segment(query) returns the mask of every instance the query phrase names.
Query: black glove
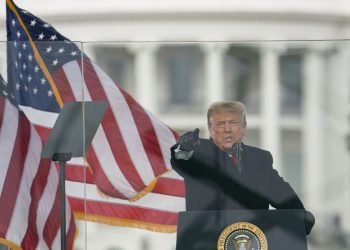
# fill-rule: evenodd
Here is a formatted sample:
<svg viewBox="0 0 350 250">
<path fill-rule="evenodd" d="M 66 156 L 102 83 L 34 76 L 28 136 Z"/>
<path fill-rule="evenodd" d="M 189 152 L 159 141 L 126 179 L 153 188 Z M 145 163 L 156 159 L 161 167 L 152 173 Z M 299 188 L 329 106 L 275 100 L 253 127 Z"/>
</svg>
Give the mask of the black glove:
<svg viewBox="0 0 350 250">
<path fill-rule="evenodd" d="M 199 146 L 200 144 L 199 134 L 199 130 L 197 127 L 194 131 L 186 132 L 185 134 L 181 135 L 178 141 L 178 143 L 180 146 L 180 150 L 189 152 L 195 149 L 195 147 Z"/>
<path fill-rule="evenodd" d="M 311 212 L 305 210 L 304 212 L 304 216 L 305 230 L 307 235 L 309 235 L 315 223 L 315 218 Z"/>
</svg>

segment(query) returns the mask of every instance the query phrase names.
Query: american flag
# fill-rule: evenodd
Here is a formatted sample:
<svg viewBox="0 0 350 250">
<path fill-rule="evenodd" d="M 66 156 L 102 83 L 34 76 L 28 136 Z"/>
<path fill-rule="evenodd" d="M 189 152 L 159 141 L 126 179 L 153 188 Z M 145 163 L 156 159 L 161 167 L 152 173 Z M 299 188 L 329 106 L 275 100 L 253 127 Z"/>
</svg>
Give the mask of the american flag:
<svg viewBox="0 0 350 250">
<path fill-rule="evenodd" d="M 57 168 L 50 160 L 44 159 L 40 159 L 40 155 L 42 144 L 40 137 L 34 128 L 23 114 L 18 109 L 2 96 L 0 96 L 0 153 L 1 157 L 0 168 L 0 242 L 13 249 L 60 249 L 60 203 L 59 177 Z M 67 249 L 72 249 L 76 230 L 74 219 L 68 203 L 66 212 L 67 218 L 66 237 Z M 5 85 L 2 80 L 0 84 Z M 4 92 L 1 93 L 6 96 Z"/>
<path fill-rule="evenodd" d="M 152 114 L 143 108 L 102 70 L 82 52 L 77 43 L 73 43 L 56 31 L 52 26 L 25 10 L 18 8 L 11 0 L 7 0 L 7 17 L 8 43 L 8 84 L 6 91 L 10 99 L 20 107 L 38 131 L 43 141 L 46 139 L 64 103 L 70 101 L 106 100 L 109 104 L 106 114 L 86 155 L 87 164 L 83 161 L 78 159 L 70 163 L 67 168 L 67 195 L 77 218 L 105 222 L 111 224 L 135 226 L 164 231 L 174 231 L 177 220 L 177 212 L 184 209 L 184 188 L 182 179 L 170 168 L 170 147 L 175 143 L 177 135 Z M 81 168 L 86 165 L 90 168 Z"/>
</svg>

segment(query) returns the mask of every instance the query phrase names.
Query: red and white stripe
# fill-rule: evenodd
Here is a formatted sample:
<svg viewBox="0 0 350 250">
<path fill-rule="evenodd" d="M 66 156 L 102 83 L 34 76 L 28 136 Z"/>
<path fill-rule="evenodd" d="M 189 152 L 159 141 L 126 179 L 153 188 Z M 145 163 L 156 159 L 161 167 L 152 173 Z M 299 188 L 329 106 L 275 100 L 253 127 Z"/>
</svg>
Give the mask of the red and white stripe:
<svg viewBox="0 0 350 250">
<path fill-rule="evenodd" d="M 40 138 L 36 131 L 23 114 L 19 113 L 15 107 L 0 96 L 0 153 L 1 157 L 0 166 L 0 238 L 5 239 L 9 246 L 27 249 L 60 249 L 60 228 L 59 213 L 60 215 L 59 197 L 58 172 L 54 164 L 48 160 L 41 160 L 40 156 L 42 145 Z M 72 249 L 75 232 L 75 224 L 68 204 L 67 209 L 67 249 Z"/>
<path fill-rule="evenodd" d="M 153 191 L 135 202 L 132 202 L 122 199 L 107 197 L 99 192 L 98 187 L 93 183 L 86 183 L 85 186 L 82 182 L 70 180 L 66 182 L 67 188 L 67 193 L 73 212 L 87 215 L 86 220 L 90 220 L 102 222 L 110 224 L 131 226 L 145 228 L 160 231 L 176 231 L 177 219 L 177 215 L 179 211 L 185 211 L 184 187 L 182 179 L 179 179 L 177 175 L 172 176 L 172 172 L 159 179 Z M 126 221 L 134 223 L 128 223 L 117 223 Z"/>
</svg>

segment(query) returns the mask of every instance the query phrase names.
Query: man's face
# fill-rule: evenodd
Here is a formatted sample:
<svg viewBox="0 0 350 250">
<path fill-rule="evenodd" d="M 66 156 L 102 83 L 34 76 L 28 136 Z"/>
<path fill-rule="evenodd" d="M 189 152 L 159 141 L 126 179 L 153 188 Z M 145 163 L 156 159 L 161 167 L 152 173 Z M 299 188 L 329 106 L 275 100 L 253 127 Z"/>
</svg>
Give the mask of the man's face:
<svg viewBox="0 0 350 250">
<path fill-rule="evenodd" d="M 241 115 L 235 113 L 229 112 L 219 112 L 215 113 L 209 118 L 210 122 L 209 132 L 211 137 L 213 141 L 221 150 L 228 151 L 232 149 L 233 144 L 242 142 L 243 136 L 245 135 L 246 129 L 244 125 L 243 118 Z"/>
</svg>

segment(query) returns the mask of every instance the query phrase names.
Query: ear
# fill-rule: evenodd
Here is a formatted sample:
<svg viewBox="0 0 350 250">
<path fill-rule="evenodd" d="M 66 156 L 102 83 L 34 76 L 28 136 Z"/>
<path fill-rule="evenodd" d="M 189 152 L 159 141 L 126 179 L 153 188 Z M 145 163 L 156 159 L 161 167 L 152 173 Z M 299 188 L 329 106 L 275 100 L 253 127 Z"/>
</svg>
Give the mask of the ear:
<svg viewBox="0 0 350 250">
<path fill-rule="evenodd" d="M 246 134 L 246 127 L 242 127 L 241 130 L 241 134 L 243 138 Z"/>
<path fill-rule="evenodd" d="M 212 138 L 212 135 L 213 131 L 211 126 L 208 126 L 208 129 L 210 138 Z"/>
</svg>

